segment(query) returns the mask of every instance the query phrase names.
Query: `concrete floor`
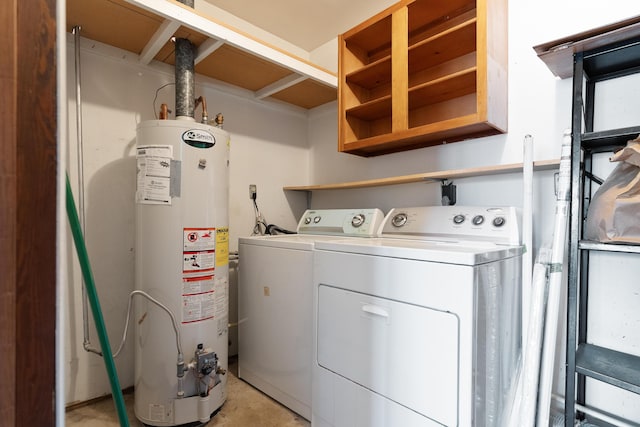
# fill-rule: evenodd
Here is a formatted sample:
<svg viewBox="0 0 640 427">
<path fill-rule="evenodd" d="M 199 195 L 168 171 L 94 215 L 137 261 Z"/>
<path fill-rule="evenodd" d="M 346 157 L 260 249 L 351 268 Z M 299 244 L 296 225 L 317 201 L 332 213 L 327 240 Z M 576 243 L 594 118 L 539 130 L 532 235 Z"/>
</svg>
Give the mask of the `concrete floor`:
<svg viewBox="0 0 640 427">
<path fill-rule="evenodd" d="M 207 427 L 310 427 L 309 422 L 243 381 L 237 378 L 237 360 L 229 360 L 228 396 L 227 400 L 220 410 L 207 425 Z M 66 413 L 65 423 L 67 427 L 119 427 L 118 417 L 112 399 L 106 399 L 92 404 L 74 409 Z M 129 393 L 124 396 L 131 427 L 140 427 L 144 426 L 135 417 L 133 411 L 133 394 Z"/>
</svg>

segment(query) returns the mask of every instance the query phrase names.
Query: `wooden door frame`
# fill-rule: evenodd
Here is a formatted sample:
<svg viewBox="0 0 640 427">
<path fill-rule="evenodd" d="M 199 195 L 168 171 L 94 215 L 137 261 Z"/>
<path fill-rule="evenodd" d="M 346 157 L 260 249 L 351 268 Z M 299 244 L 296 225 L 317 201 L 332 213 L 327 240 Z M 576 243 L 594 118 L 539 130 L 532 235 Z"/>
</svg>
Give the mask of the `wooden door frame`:
<svg viewBox="0 0 640 427">
<path fill-rule="evenodd" d="M 0 62 L 0 359 L 0 424 L 12 426 L 55 426 L 56 328 L 56 263 L 57 123 L 56 0 L 4 0 L 0 5 L 0 44 L 3 58 Z"/>
</svg>

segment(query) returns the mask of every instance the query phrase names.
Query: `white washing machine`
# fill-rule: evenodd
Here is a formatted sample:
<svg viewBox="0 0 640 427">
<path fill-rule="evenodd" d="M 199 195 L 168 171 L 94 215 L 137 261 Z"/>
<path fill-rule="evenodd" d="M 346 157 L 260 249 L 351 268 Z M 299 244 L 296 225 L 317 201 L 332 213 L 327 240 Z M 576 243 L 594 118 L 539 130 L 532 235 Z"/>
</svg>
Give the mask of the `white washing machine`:
<svg viewBox="0 0 640 427">
<path fill-rule="evenodd" d="M 311 419 L 312 304 L 313 284 L 312 278 L 313 250 L 315 242 L 334 239 L 338 236 L 350 236 L 354 239 L 376 236 L 385 214 L 378 209 L 334 209 L 330 210 L 308 210 L 301 218 L 295 235 L 254 236 L 239 239 L 239 278 L 238 301 L 239 334 L 238 367 L 239 377 L 307 419 Z"/>
<path fill-rule="evenodd" d="M 521 307 L 520 296 L 522 247 L 520 243 L 517 210 L 513 208 L 439 207 L 392 209 L 385 219 L 380 238 L 317 242 L 314 265 L 314 340 L 312 426 L 318 427 L 497 426 L 521 349 L 520 331 Z"/>
</svg>

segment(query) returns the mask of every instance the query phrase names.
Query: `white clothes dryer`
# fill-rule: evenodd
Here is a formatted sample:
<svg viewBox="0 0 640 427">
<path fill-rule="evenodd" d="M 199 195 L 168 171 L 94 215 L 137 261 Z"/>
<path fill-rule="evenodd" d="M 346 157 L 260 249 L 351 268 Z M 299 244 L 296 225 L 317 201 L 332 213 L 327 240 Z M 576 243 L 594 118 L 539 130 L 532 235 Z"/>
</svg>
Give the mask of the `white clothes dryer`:
<svg viewBox="0 0 640 427">
<path fill-rule="evenodd" d="M 314 265 L 314 324 L 312 426 L 317 427 L 497 426 L 513 376 L 521 347 L 520 330 L 520 303 L 521 253 L 517 210 L 513 208 L 491 208 L 440 206 L 390 210 L 383 224 L 380 238 L 317 242 Z"/>
<path fill-rule="evenodd" d="M 238 334 L 238 365 L 239 377 L 307 419 L 311 419 L 312 296 L 313 290 L 312 273 L 314 244 L 319 241 L 335 239 L 339 236 L 357 239 L 376 236 L 385 214 L 378 209 L 307 210 L 300 220 L 295 235 L 252 236 L 239 239 Z"/>
</svg>

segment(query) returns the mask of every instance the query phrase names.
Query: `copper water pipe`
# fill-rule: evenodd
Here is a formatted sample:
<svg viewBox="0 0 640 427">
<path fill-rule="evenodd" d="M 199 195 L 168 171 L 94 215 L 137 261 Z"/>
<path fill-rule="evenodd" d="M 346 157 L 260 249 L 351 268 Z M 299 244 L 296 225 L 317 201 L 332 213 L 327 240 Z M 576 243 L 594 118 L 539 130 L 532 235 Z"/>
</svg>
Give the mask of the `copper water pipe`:
<svg viewBox="0 0 640 427">
<path fill-rule="evenodd" d="M 208 115 L 206 103 L 206 99 L 204 96 L 200 96 L 196 99 L 195 103 L 195 107 L 193 108 L 197 108 L 200 103 L 202 104 L 202 118 L 201 123 L 206 124 L 208 123 Z"/>
<path fill-rule="evenodd" d="M 169 111 L 168 109 L 168 105 L 164 103 L 161 104 L 161 105 L 159 117 L 160 120 L 167 120 L 168 118 Z"/>
</svg>

